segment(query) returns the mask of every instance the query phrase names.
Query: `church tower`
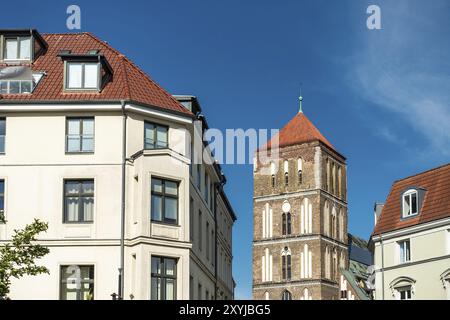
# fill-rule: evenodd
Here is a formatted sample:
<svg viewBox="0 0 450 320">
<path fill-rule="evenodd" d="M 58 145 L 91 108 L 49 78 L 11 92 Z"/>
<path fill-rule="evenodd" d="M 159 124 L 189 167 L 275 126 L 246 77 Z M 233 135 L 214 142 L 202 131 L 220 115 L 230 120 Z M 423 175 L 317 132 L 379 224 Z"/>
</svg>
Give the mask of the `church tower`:
<svg viewBox="0 0 450 320">
<path fill-rule="evenodd" d="M 260 300 L 294 300 L 339 299 L 339 290 L 340 268 L 346 269 L 348 262 L 347 239 L 347 199 L 346 160 L 319 131 L 301 110 L 302 99 L 300 96 L 300 110 L 281 131 L 256 153 L 254 168 L 254 187 L 253 208 L 254 212 L 253 249 L 253 298 Z M 271 154 L 276 146 L 278 140 L 278 157 L 269 161 L 260 161 L 262 152 Z"/>
</svg>

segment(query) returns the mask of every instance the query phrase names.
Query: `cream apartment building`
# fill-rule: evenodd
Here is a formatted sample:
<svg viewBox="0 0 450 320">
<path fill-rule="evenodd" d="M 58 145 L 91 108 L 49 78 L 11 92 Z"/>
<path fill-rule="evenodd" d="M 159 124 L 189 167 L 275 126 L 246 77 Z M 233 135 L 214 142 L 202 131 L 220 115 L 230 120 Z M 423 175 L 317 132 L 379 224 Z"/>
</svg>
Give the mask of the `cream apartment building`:
<svg viewBox="0 0 450 320">
<path fill-rule="evenodd" d="M 375 293 L 374 298 L 378 300 L 396 300 L 450 299 L 450 163 L 443 166 L 394 182 L 390 193 L 378 219 L 371 239 L 374 250 L 375 280 Z"/>
<path fill-rule="evenodd" d="M 10 297 L 14 299 L 111 299 L 114 293 L 125 299 L 232 299 L 234 292 L 231 265 L 231 229 L 236 218 L 223 190 L 225 178 L 218 165 L 193 164 L 191 154 L 199 154 L 208 146 L 200 142 L 199 151 L 193 152 L 194 121 L 203 119 L 199 110 L 190 108 L 166 92 L 128 59 L 110 46 L 89 33 L 40 35 L 36 30 L 0 30 L 0 213 L 6 222 L 0 224 L 0 242 L 7 242 L 15 229 L 22 228 L 36 217 L 49 223 L 49 231 L 38 238 L 51 252 L 39 262 L 50 270 L 50 274 L 24 278 L 13 281 Z"/>
</svg>

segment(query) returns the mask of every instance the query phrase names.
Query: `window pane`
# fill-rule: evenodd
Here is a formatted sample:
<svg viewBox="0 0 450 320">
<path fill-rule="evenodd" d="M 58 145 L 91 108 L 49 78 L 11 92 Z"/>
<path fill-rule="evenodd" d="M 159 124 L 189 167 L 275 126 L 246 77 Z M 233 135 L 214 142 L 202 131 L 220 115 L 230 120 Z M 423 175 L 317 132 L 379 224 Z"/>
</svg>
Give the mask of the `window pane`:
<svg viewBox="0 0 450 320">
<path fill-rule="evenodd" d="M 83 136 L 82 139 L 82 146 L 81 151 L 86 152 L 93 152 L 94 148 L 94 138 L 91 136 Z"/>
<path fill-rule="evenodd" d="M 93 135 L 94 133 L 94 119 L 83 119 L 83 130 L 82 134 L 85 135 Z"/>
<path fill-rule="evenodd" d="M 65 184 L 65 190 L 66 194 L 79 194 L 79 182 L 75 181 L 66 181 Z"/>
<path fill-rule="evenodd" d="M 29 37 L 24 37 L 20 38 L 20 59 L 30 59 L 30 55 L 31 51 L 30 46 L 31 48 L 31 41 Z"/>
<path fill-rule="evenodd" d="M 67 122 L 68 127 L 67 131 L 69 135 L 79 135 L 80 133 L 80 120 L 78 119 L 68 119 Z"/>
<path fill-rule="evenodd" d="M 67 74 L 68 80 L 68 88 L 81 88 L 82 84 L 82 66 L 81 64 L 70 63 L 68 66 Z"/>
<path fill-rule="evenodd" d="M 68 136 L 67 139 L 67 151 L 70 152 L 77 152 L 81 151 L 80 148 L 80 140 L 81 140 L 80 136 L 76 135 L 77 136 Z"/>
<path fill-rule="evenodd" d="M 0 94 L 7 94 L 8 92 L 8 82 L 6 81 L 0 81 Z"/>
<path fill-rule="evenodd" d="M 93 221 L 93 216 L 94 202 L 94 198 L 92 197 L 84 197 L 82 198 L 83 212 L 83 221 Z"/>
<path fill-rule="evenodd" d="M 165 259 L 165 274 L 170 276 L 174 276 L 175 274 L 175 260 L 173 259 Z"/>
<path fill-rule="evenodd" d="M 160 274 L 162 273 L 161 266 L 161 259 L 156 257 L 152 257 L 151 262 L 152 262 L 151 269 L 151 273 L 156 274 Z"/>
<path fill-rule="evenodd" d="M 20 93 L 20 82 L 18 81 L 10 81 L 9 88 L 9 93 L 12 94 L 16 94 Z"/>
<path fill-rule="evenodd" d="M 74 222 L 79 220 L 78 214 L 79 212 L 79 205 L 78 198 L 71 197 L 67 198 L 66 197 L 65 210 L 65 220 L 69 222 Z"/>
<path fill-rule="evenodd" d="M 162 181 L 158 179 L 152 179 L 152 191 L 162 193 Z"/>
<path fill-rule="evenodd" d="M 151 211 L 152 215 L 152 220 L 158 221 L 162 221 L 162 198 L 159 196 L 152 195 L 151 207 L 152 207 Z"/>
<path fill-rule="evenodd" d="M 168 181 L 166 181 L 165 184 L 165 193 L 171 195 L 177 195 L 178 185 L 176 182 Z"/>
<path fill-rule="evenodd" d="M 148 149 L 152 149 L 156 146 L 154 146 L 155 141 L 154 132 L 155 134 L 155 129 L 154 125 L 149 123 L 145 123 L 144 134 L 145 144 L 145 148 Z"/>
<path fill-rule="evenodd" d="M 0 180 L 0 195 L 3 195 L 4 193 L 4 180 Z"/>
<path fill-rule="evenodd" d="M 166 279 L 166 300 L 174 300 L 175 296 L 174 295 L 175 289 L 174 291 L 175 285 L 175 280 L 173 279 Z"/>
<path fill-rule="evenodd" d="M 157 147 L 159 148 L 163 148 L 167 147 L 167 128 L 165 127 L 158 126 L 157 129 Z"/>
<path fill-rule="evenodd" d="M 5 43 L 5 50 L 6 50 L 5 54 L 5 58 L 8 59 L 17 59 L 18 55 L 17 48 L 17 39 L 6 39 Z"/>
<path fill-rule="evenodd" d="M 31 93 L 31 87 L 32 89 L 31 81 L 21 81 L 21 90 L 20 88 L 21 93 Z"/>
<path fill-rule="evenodd" d="M 414 193 L 412 194 L 411 195 L 411 212 L 412 214 L 416 214 L 418 212 L 417 207 L 417 195 L 418 194 Z"/>
<path fill-rule="evenodd" d="M 171 220 L 175 222 L 176 222 L 177 218 L 177 213 L 178 201 L 177 199 L 169 198 L 165 198 L 165 219 Z"/>
<path fill-rule="evenodd" d="M 404 196 L 404 215 L 408 216 L 409 214 L 410 216 L 410 197 L 411 196 L 408 195 Z"/>
<path fill-rule="evenodd" d="M 156 278 L 152 277 L 151 282 L 151 299 L 154 300 L 161 300 L 161 280 L 158 278 Z"/>
<path fill-rule="evenodd" d="M 82 184 L 82 188 L 81 192 L 84 194 L 93 194 L 94 192 L 94 181 L 84 181 Z"/>
<path fill-rule="evenodd" d="M 87 88 L 97 88 L 98 86 L 98 64 L 85 64 L 84 67 L 84 87 Z"/>
</svg>

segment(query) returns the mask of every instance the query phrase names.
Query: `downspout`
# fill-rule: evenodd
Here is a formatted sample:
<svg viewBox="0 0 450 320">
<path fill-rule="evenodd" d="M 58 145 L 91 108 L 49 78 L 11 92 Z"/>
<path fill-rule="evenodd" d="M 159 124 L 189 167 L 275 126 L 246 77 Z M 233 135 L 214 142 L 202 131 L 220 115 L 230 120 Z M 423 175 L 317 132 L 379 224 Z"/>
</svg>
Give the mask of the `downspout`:
<svg viewBox="0 0 450 320">
<path fill-rule="evenodd" d="M 121 205 L 120 240 L 120 258 L 119 279 L 119 283 L 118 296 L 119 300 L 124 300 L 124 253 L 125 247 L 124 243 L 125 233 L 125 211 L 126 195 L 125 193 L 126 189 L 125 185 L 126 181 L 126 154 L 127 120 L 127 116 L 125 110 L 125 102 L 123 99 L 121 102 L 121 106 L 123 118 L 122 131 L 122 144 L 121 183 Z"/>
</svg>

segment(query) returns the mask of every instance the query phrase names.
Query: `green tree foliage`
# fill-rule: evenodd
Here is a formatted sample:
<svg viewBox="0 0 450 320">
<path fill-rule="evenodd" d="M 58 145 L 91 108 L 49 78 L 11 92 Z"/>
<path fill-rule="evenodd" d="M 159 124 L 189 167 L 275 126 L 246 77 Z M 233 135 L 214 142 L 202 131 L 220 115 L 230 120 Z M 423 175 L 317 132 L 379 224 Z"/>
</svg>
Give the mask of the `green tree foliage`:
<svg viewBox="0 0 450 320">
<path fill-rule="evenodd" d="M 7 295 L 9 294 L 11 282 L 11 277 L 18 278 L 22 277 L 25 275 L 36 275 L 44 273 L 49 273 L 49 271 L 46 267 L 36 265 L 35 260 L 41 258 L 49 253 L 49 248 L 34 243 L 38 234 L 42 232 L 46 232 L 48 228 L 48 223 L 45 223 L 35 218 L 34 222 L 28 225 L 22 230 L 15 230 L 11 243 L 8 243 L 0 247 L 0 300 L 7 299 Z"/>
</svg>

